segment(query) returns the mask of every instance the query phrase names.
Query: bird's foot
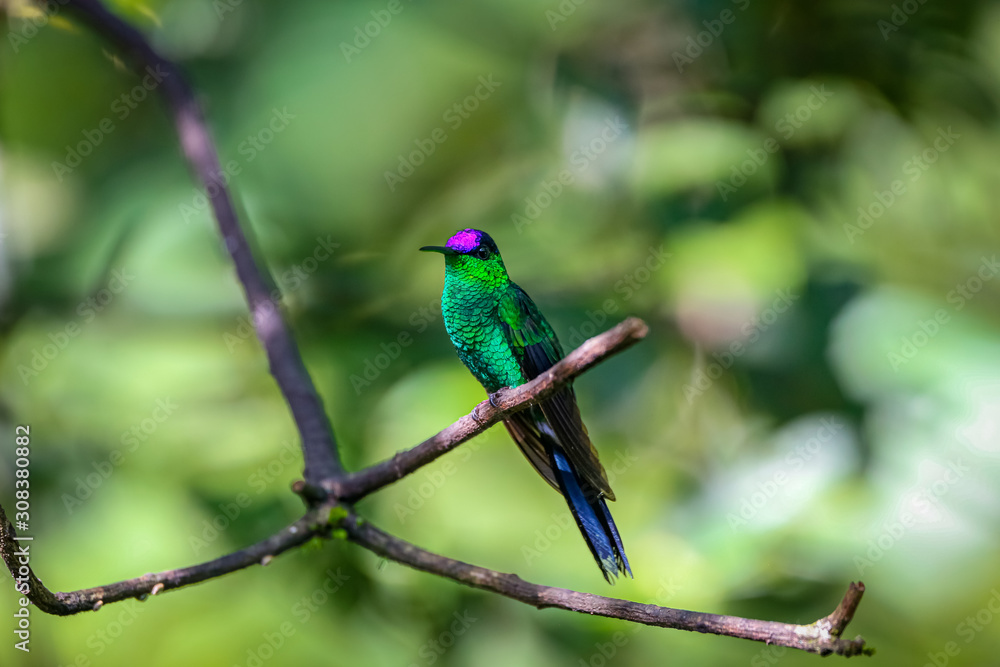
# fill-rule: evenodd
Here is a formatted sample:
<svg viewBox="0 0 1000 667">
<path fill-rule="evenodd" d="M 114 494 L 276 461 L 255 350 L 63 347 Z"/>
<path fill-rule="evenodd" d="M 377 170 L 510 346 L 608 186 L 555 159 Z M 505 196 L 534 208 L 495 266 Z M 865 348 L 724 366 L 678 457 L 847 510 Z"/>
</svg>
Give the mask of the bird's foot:
<svg viewBox="0 0 1000 667">
<path fill-rule="evenodd" d="M 509 388 L 504 387 L 493 393 L 488 394 L 488 398 L 490 405 L 494 408 L 499 408 L 498 403 Z M 473 410 L 471 414 L 473 418 L 476 422 L 481 422 L 486 420 L 481 414 L 480 409 L 482 408 L 482 404 L 478 404 Z"/>
<path fill-rule="evenodd" d="M 504 394 L 510 389 L 507 387 L 503 387 L 493 393 L 488 395 L 490 404 L 495 408 L 499 408 L 498 401 L 502 399 Z"/>
</svg>

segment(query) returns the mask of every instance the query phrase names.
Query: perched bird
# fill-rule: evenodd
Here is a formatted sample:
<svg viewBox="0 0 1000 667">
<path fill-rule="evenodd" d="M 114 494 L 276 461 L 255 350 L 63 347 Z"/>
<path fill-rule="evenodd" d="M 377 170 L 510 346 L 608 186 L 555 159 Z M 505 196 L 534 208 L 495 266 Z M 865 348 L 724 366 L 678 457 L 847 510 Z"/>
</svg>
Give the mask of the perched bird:
<svg viewBox="0 0 1000 667">
<path fill-rule="evenodd" d="M 441 301 L 444 324 L 459 357 L 490 395 L 505 387 L 516 387 L 533 379 L 565 356 L 557 337 L 530 297 L 509 278 L 496 244 L 486 232 L 466 228 L 452 236 L 445 246 L 425 246 L 419 250 L 443 253 L 445 257 L 445 283 Z M 605 501 L 616 499 L 582 421 L 572 386 L 566 386 L 549 398 L 504 420 L 507 430 L 535 470 L 564 497 L 588 546 L 609 584 L 620 572 L 632 575 L 620 537 Z"/>
</svg>

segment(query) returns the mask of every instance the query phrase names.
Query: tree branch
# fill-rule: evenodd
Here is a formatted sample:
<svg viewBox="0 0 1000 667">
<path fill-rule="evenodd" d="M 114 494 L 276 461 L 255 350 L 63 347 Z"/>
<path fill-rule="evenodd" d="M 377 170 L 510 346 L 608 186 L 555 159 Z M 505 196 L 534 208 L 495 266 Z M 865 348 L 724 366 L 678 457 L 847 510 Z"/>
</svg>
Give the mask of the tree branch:
<svg viewBox="0 0 1000 667">
<path fill-rule="evenodd" d="M 96 0 L 60 0 L 80 15 L 96 31 L 125 52 L 141 68 L 155 72 L 174 119 L 184 154 L 201 184 L 206 188 L 226 249 L 230 253 L 253 316 L 255 330 L 267 354 L 271 370 L 289 406 L 301 436 L 305 461 L 304 480 L 296 489 L 311 505 L 304 516 L 278 533 L 254 545 L 205 563 L 68 593 L 50 592 L 17 553 L 31 542 L 20 542 L 0 506 L 0 556 L 29 599 L 48 614 L 67 615 L 100 608 L 103 604 L 151 595 L 196 583 L 269 560 L 316 537 L 329 537 L 333 528 L 340 527 L 351 541 L 393 561 L 542 608 L 551 607 L 621 619 L 648 625 L 744 638 L 823 654 L 836 653 L 847 656 L 870 653 L 861 637 L 848 641 L 839 637 L 854 615 L 864 590 L 863 584 L 852 584 L 840 605 L 831 615 L 805 626 L 672 609 L 528 583 L 512 574 L 500 573 L 431 553 L 390 535 L 359 519 L 350 507 L 337 504 L 331 496 L 354 500 L 378 490 L 433 460 L 507 416 L 545 398 L 595 364 L 645 337 L 647 326 L 633 317 L 587 342 L 533 382 L 495 396 L 430 439 L 383 462 L 346 476 L 340 463 L 331 425 L 279 307 L 270 298 L 269 281 L 257 264 L 240 226 L 221 172 L 218 158 L 201 112 L 178 68 L 158 55 L 139 32 L 108 11 Z"/>
<path fill-rule="evenodd" d="M 273 557 L 318 537 L 329 537 L 334 526 L 342 529 L 350 541 L 390 560 L 476 588 L 495 593 L 540 608 L 554 608 L 624 620 L 645 625 L 747 639 L 824 655 L 837 654 L 847 657 L 873 653 L 862 638 L 844 639 L 840 636 L 853 617 L 864 592 L 863 583 L 852 583 L 842 601 L 831 614 L 809 625 L 801 625 L 690 611 L 634 602 L 527 582 L 512 574 L 498 572 L 432 553 L 382 531 L 359 517 L 351 509 L 325 504 L 310 510 L 300 519 L 272 537 L 239 551 L 199 565 L 147 575 L 107 585 L 65 593 L 52 593 L 26 565 L 20 578 L 28 584 L 27 596 L 43 611 L 57 615 L 68 615 L 100 609 L 104 604 L 151 595 L 207 580 L 256 564 L 266 565 Z M 0 506 L 0 554 L 16 579 L 21 566 L 18 562 L 16 534 Z"/>
<path fill-rule="evenodd" d="M 596 364 L 632 346 L 647 335 L 648 327 L 641 319 L 630 317 L 612 329 L 590 339 L 545 372 L 530 382 L 515 388 L 507 389 L 477 405 L 472 412 L 413 448 L 399 452 L 391 458 L 357 472 L 347 474 L 333 489 L 337 497 L 347 501 L 354 501 L 397 481 L 486 430 L 506 417 L 543 400 Z"/>
<path fill-rule="evenodd" d="M 123 51 L 138 69 L 152 72 L 160 82 L 158 86 L 171 111 L 184 155 L 198 180 L 206 190 L 226 249 L 232 258 L 239 281 L 243 287 L 257 336 L 267 354 L 270 370 L 290 408 L 300 435 L 304 458 L 304 476 L 308 487 L 320 488 L 343 473 L 332 428 L 321 401 L 278 304 L 272 299 L 271 293 L 277 290 L 254 259 L 249 243 L 241 228 L 227 187 L 223 180 L 218 157 L 199 105 L 179 68 L 156 53 L 141 33 L 108 10 L 98 0 L 65 0 L 66 4 L 100 35 Z M 305 495 L 314 499 L 326 494 L 313 493 Z"/>
<path fill-rule="evenodd" d="M 347 484 L 354 498 L 361 498 L 401 478 L 485 430 L 505 416 L 544 399 L 581 373 L 641 340 L 648 332 L 647 324 L 637 318 L 629 318 L 612 329 L 590 339 L 550 369 L 531 382 L 496 396 L 496 406 L 487 401 L 432 438 L 381 463 L 334 482 L 337 486 Z M 314 536 L 328 534 L 330 513 L 335 505 L 326 502 L 307 512 L 304 517 L 276 535 L 243 550 L 199 565 L 152 574 L 103 586 L 66 593 L 54 593 L 48 590 L 29 568 L 23 573 L 28 585 L 28 596 L 41 610 L 58 615 L 69 615 L 93 609 L 95 604 L 104 604 L 147 595 L 159 584 L 158 592 L 196 583 L 241 569 L 306 542 Z M 16 580 L 19 575 L 16 534 L 0 505 L 0 555 Z M 295 492 L 305 493 L 299 482 Z"/>
<path fill-rule="evenodd" d="M 322 506 L 312 509 L 301 518 L 273 536 L 244 549 L 198 565 L 151 574 L 107 585 L 70 592 L 50 592 L 27 565 L 21 564 L 17 550 L 26 546 L 30 549 L 31 542 L 16 542 L 16 533 L 0 505 L 0 554 L 19 586 L 19 590 L 41 610 L 50 614 L 63 616 L 88 611 L 95 611 L 105 604 L 132 598 L 143 599 L 147 596 L 212 579 L 257 564 L 266 565 L 272 557 L 305 543 L 314 537 L 329 535 L 330 506 Z M 27 585 L 27 592 L 20 587 L 22 581 Z"/>
<path fill-rule="evenodd" d="M 498 572 L 435 554 L 386 533 L 352 514 L 342 523 L 349 540 L 386 558 L 422 571 L 442 576 L 472 587 L 492 592 L 540 608 L 553 608 L 620 619 L 645 625 L 742 638 L 802 650 L 821 655 L 838 654 L 847 657 L 874 653 L 860 636 L 850 640 L 839 638 L 842 631 L 851 620 L 864 591 L 864 586 L 861 582 L 851 584 L 844 599 L 832 614 L 809 625 L 800 625 L 689 611 L 640 603 L 529 583 L 512 574 Z"/>
</svg>

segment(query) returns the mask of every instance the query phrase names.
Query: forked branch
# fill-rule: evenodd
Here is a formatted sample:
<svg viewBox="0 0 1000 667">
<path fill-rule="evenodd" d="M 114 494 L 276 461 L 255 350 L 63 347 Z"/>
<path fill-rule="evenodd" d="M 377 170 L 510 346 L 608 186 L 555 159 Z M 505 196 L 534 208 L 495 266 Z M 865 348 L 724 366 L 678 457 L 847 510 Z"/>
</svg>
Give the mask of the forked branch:
<svg viewBox="0 0 1000 667">
<path fill-rule="evenodd" d="M 177 67 L 154 52 L 142 34 L 107 10 L 96 0 L 60 0 L 127 56 L 141 70 L 156 68 L 163 78 L 160 89 L 172 113 L 184 154 L 200 184 L 206 189 L 223 240 L 245 292 L 257 335 L 267 354 L 271 370 L 300 432 L 305 463 L 304 480 L 295 487 L 311 506 L 302 518 L 262 542 L 205 563 L 67 593 L 49 592 L 18 553 L 24 547 L 0 506 L 0 555 L 23 592 L 43 612 L 66 615 L 102 608 L 104 604 L 152 595 L 214 578 L 270 559 L 315 537 L 329 537 L 334 529 L 341 529 L 350 541 L 388 559 L 541 608 L 549 607 L 610 617 L 653 626 L 739 637 L 826 655 L 832 653 L 848 656 L 871 652 L 860 637 L 849 641 L 840 636 L 857 608 L 865 587 L 853 583 L 833 614 L 805 626 L 672 609 L 528 583 L 512 574 L 499 573 L 432 553 L 387 534 L 357 517 L 349 504 L 413 472 L 509 415 L 541 400 L 589 368 L 643 338 L 648 327 L 635 317 L 588 341 L 535 381 L 496 396 L 430 439 L 368 469 L 349 474 L 343 472 L 329 420 L 278 304 L 272 297 L 271 281 L 257 264 L 237 218 L 227 186 L 219 177 L 219 161 L 202 113 Z"/>
<path fill-rule="evenodd" d="M 302 518 L 276 535 L 245 549 L 199 565 L 147 575 L 108 585 L 66 593 L 52 593 L 27 569 L 27 595 L 42 611 L 63 616 L 98 609 L 105 604 L 132 598 L 144 599 L 150 595 L 196 583 L 256 564 L 266 565 L 273 557 L 317 537 L 328 537 L 335 528 L 343 530 L 349 540 L 387 559 L 476 588 L 492 592 L 540 608 L 552 608 L 619 619 L 645 625 L 748 639 L 824 655 L 837 654 L 847 657 L 873 653 L 862 638 L 844 639 L 841 634 L 853 617 L 864 591 L 863 583 L 852 583 L 842 601 L 830 615 L 808 625 L 801 625 L 690 611 L 634 602 L 527 582 L 513 574 L 499 572 L 432 553 L 382 531 L 344 507 L 322 506 L 311 510 Z M 12 573 L 16 571 L 10 554 L 14 554 L 15 535 L 0 507 L 0 549 Z"/>
</svg>

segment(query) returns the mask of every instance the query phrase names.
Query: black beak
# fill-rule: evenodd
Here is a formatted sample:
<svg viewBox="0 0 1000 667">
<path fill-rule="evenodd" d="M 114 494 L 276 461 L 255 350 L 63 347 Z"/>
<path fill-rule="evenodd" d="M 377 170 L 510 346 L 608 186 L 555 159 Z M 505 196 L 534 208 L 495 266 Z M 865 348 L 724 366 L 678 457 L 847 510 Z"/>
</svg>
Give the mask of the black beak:
<svg viewBox="0 0 1000 667">
<path fill-rule="evenodd" d="M 451 248 L 440 246 L 425 246 L 418 249 L 421 251 L 437 252 L 446 255 L 454 255 L 459 253 Z"/>
</svg>

